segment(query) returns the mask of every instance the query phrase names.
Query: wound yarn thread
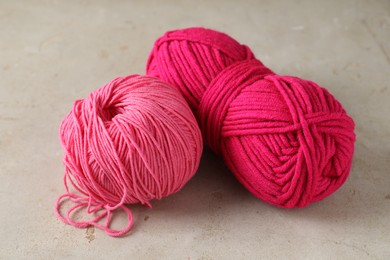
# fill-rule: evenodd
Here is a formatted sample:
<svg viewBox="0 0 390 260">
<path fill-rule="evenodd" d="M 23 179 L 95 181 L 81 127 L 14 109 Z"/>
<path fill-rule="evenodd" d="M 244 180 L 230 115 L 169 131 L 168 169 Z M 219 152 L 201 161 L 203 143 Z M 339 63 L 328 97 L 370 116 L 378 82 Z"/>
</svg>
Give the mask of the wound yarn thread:
<svg viewBox="0 0 390 260">
<path fill-rule="evenodd" d="M 66 193 L 59 197 L 55 207 L 58 218 L 68 224 L 78 227 L 96 226 L 111 236 L 120 236 L 125 234 L 131 229 L 133 221 L 132 213 L 126 204 L 140 203 L 151 207 L 150 200 L 163 198 L 180 190 L 183 186 L 194 174 L 198 167 L 202 150 L 202 137 L 195 118 L 185 100 L 175 88 L 153 77 L 134 75 L 117 78 L 104 86 L 92 92 L 87 98 L 75 101 L 73 107 L 60 126 L 59 134 L 64 152 L 63 162 L 65 167 L 64 182 Z M 121 208 L 127 214 L 128 224 L 121 230 L 110 229 L 112 212 Z M 82 208 L 86 208 L 89 214 L 94 214 L 94 219 L 87 221 L 74 221 L 71 214 Z M 65 213 L 61 215 L 61 206 L 66 198 L 76 204 Z M 75 191 L 69 189 L 68 182 L 72 185 Z"/>
<path fill-rule="evenodd" d="M 148 59 L 146 70 L 148 75 L 152 75 L 172 84 L 183 94 L 196 116 L 206 144 L 223 157 L 224 161 L 239 181 L 255 196 L 271 204 L 285 208 L 303 207 L 327 197 L 339 188 L 345 181 L 350 171 L 355 142 L 354 123 L 337 100 L 325 89 L 313 82 L 295 77 L 277 75 L 261 63 L 247 46 L 239 44 L 236 40 L 223 33 L 203 28 L 190 28 L 168 32 L 156 41 Z"/>
</svg>

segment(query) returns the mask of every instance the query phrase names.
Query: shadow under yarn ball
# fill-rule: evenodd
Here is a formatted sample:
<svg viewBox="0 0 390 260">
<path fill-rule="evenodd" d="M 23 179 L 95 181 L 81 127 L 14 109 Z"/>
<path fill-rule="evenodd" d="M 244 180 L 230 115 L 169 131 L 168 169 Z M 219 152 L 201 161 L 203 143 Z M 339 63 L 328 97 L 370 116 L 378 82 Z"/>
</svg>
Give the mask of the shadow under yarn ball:
<svg viewBox="0 0 390 260">
<path fill-rule="evenodd" d="M 157 77 L 173 85 L 182 93 L 196 116 L 202 132 L 205 143 L 222 156 L 226 164 L 241 183 L 257 197 L 276 206 L 289 208 L 306 206 L 322 199 L 333 193 L 345 182 L 351 167 L 355 138 L 353 120 L 347 114 L 340 103 L 325 89 L 310 81 L 290 76 L 279 76 L 266 67 L 256 58 L 248 47 L 240 44 L 226 34 L 203 28 L 190 28 L 168 32 L 156 41 L 147 63 L 147 74 Z"/>
<path fill-rule="evenodd" d="M 60 128 L 60 137 L 64 153 L 65 179 L 66 193 L 58 198 L 56 205 L 56 212 L 59 219 L 68 224 L 78 227 L 96 226 L 112 236 L 120 236 L 128 232 L 132 225 L 132 213 L 125 204 L 139 203 L 151 206 L 150 201 L 167 196 L 180 190 L 195 173 L 199 165 L 202 149 L 202 140 L 200 131 L 194 116 L 184 99 L 174 87 L 155 78 L 144 76 L 132 75 L 114 80 L 91 93 L 87 98 L 75 101 L 72 109 L 62 122 Z M 110 228 L 111 212 L 117 209 L 123 209 L 128 215 L 128 224 L 123 230 L 114 230 Z M 98 215 L 89 221 L 74 221 L 71 214 L 81 208 L 87 208 L 88 213 Z M 62 200 L 69 199 L 76 204 L 64 214 L 60 212 Z M 68 182 L 77 190 L 69 189 Z M 104 218 L 105 224 L 100 223 Z"/>
</svg>

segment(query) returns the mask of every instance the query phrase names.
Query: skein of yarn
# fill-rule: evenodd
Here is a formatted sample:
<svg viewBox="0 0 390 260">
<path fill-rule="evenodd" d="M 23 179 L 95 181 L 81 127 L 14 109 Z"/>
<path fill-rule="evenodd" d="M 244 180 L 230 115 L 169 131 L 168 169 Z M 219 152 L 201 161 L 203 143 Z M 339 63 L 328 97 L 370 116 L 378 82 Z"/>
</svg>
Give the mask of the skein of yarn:
<svg viewBox="0 0 390 260">
<path fill-rule="evenodd" d="M 61 123 L 59 133 L 64 152 L 64 164 L 65 168 L 64 183 L 67 192 L 59 197 L 55 207 L 58 218 L 68 224 L 78 227 L 96 226 L 111 236 L 120 236 L 127 233 L 132 227 L 133 220 L 131 210 L 124 204 L 140 203 L 151 207 L 150 200 L 163 198 L 180 190 L 183 186 L 194 174 L 198 167 L 202 151 L 202 137 L 196 121 L 187 103 L 175 88 L 155 78 L 146 76 L 132 75 L 127 77 L 117 78 L 91 93 L 87 98 L 75 101 L 72 109 Z M 110 229 L 112 212 L 119 208 L 126 212 L 128 220 L 127 226 L 121 230 Z M 74 221 L 71 214 L 84 207 L 93 218 L 89 221 Z M 61 206 L 66 198 L 76 203 L 65 214 L 61 214 Z M 73 190 L 69 189 L 68 183 L 72 184 Z"/>
<path fill-rule="evenodd" d="M 325 89 L 310 81 L 290 76 L 279 76 L 266 67 L 256 58 L 248 47 L 240 44 L 226 34 L 203 28 L 191 28 L 168 32 L 156 41 L 148 59 L 146 70 L 148 75 L 157 77 L 173 85 L 183 94 L 196 116 L 202 132 L 205 143 L 218 154 L 222 156 L 225 162 L 236 177 L 249 191 L 259 198 L 271 204 L 285 208 L 303 207 L 320 200 L 333 193 L 345 182 L 351 167 L 355 137 L 353 120 L 348 116 L 340 103 Z"/>
</svg>

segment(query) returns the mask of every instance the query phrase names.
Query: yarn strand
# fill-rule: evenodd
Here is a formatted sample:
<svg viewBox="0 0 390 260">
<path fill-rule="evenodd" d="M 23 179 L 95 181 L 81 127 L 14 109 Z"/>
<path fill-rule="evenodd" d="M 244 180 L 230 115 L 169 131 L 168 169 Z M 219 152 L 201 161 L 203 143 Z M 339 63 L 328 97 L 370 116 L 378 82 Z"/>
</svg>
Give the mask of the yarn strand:
<svg viewBox="0 0 390 260">
<path fill-rule="evenodd" d="M 121 236 L 127 233 L 131 230 L 133 223 L 133 216 L 131 211 L 124 205 L 119 204 L 114 208 L 109 207 L 102 204 L 97 204 L 91 203 L 91 200 L 89 198 L 83 197 L 70 193 L 65 193 L 58 198 L 56 202 L 55 209 L 56 216 L 62 221 L 67 224 L 80 228 L 85 228 L 90 226 L 94 226 L 102 230 L 107 234 L 111 236 L 116 237 Z M 111 220 L 111 212 L 120 208 L 127 214 L 127 219 L 128 223 L 123 229 L 119 230 L 115 230 L 110 228 Z M 78 209 L 86 207 L 88 214 L 92 214 L 104 209 L 104 212 L 100 214 L 93 219 L 89 221 L 82 221 L 78 222 L 71 219 L 71 214 Z M 60 213 L 60 209 L 63 199 L 67 197 L 76 204 L 68 210 L 64 216 Z M 104 218 L 106 218 L 104 226 L 97 222 Z M 91 209 L 92 206 L 95 209 Z"/>
</svg>

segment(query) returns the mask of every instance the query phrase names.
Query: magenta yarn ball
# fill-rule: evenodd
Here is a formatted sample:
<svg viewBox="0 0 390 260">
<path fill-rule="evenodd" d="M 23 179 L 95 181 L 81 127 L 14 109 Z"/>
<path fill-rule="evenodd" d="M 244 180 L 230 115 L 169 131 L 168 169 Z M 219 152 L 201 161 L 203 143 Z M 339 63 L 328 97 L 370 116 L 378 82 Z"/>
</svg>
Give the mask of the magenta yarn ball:
<svg viewBox="0 0 390 260">
<path fill-rule="evenodd" d="M 355 138 L 353 121 L 339 102 L 325 89 L 313 82 L 295 77 L 277 75 L 258 60 L 247 46 L 241 44 L 226 34 L 203 28 L 189 28 L 167 32 L 155 42 L 147 63 L 147 74 L 158 77 L 176 87 L 183 95 L 196 115 L 206 144 L 219 154 L 239 181 L 255 196 L 267 202 L 280 207 L 303 207 L 327 197 L 338 189 L 346 180 L 351 168 Z"/>
</svg>

